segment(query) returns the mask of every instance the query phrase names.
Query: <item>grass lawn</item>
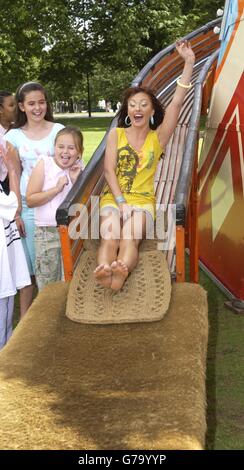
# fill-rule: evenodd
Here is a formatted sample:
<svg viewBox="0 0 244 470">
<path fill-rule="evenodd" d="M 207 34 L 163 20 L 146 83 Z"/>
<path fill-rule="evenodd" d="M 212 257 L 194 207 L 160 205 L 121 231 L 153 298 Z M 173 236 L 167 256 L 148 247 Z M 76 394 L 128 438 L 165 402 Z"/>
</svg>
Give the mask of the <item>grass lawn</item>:
<svg viewBox="0 0 244 470">
<path fill-rule="evenodd" d="M 208 428 L 207 437 L 207 449 L 235 449 L 244 450 L 244 331 L 244 316 L 236 315 L 224 307 L 225 296 L 202 271 L 200 277 L 200 283 L 206 290 L 208 294 L 209 316 L 209 340 L 207 364 L 207 400 L 208 404 L 207 415 Z M 111 120 L 111 117 L 77 118 L 56 117 L 56 121 L 80 127 L 84 135 L 84 144 L 85 148 L 84 159 L 86 163 L 100 142 Z M 18 297 L 17 295 L 15 323 L 18 317 Z"/>
<path fill-rule="evenodd" d="M 207 389 L 207 423 L 208 427 L 206 443 L 208 449 L 221 450 L 244 450 L 244 340 L 244 316 L 236 315 L 225 307 L 224 304 L 226 297 L 220 290 L 207 276 L 203 271 L 200 271 L 200 284 L 206 289 L 208 296 L 209 324 L 209 336 L 207 360 L 207 375 L 206 379 Z"/>
</svg>

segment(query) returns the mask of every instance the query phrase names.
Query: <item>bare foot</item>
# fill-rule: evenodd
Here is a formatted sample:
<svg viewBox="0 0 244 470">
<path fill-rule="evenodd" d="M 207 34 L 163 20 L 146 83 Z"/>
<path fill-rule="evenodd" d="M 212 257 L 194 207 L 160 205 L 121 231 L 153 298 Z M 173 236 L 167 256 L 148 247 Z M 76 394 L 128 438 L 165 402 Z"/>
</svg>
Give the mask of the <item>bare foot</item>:
<svg viewBox="0 0 244 470">
<path fill-rule="evenodd" d="M 112 277 L 112 271 L 109 265 L 103 264 L 102 264 L 98 266 L 97 267 L 94 271 L 94 275 L 98 283 L 105 287 L 111 287 Z"/>
<path fill-rule="evenodd" d="M 123 286 L 125 281 L 128 276 L 128 267 L 123 261 L 119 260 L 118 261 L 114 261 L 111 265 L 112 273 L 112 279 L 111 288 L 116 291 L 120 290 Z"/>
</svg>

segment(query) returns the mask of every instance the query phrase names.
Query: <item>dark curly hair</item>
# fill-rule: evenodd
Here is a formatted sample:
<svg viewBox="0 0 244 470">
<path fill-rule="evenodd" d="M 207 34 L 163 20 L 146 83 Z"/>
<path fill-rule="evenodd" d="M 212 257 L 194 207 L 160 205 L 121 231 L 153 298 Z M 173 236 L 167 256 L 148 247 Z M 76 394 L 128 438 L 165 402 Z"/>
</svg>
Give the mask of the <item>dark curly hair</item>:
<svg viewBox="0 0 244 470">
<path fill-rule="evenodd" d="M 148 89 L 150 88 L 135 86 L 137 87 L 131 87 L 125 90 L 123 95 L 122 102 L 120 109 L 118 113 L 118 127 L 123 127 L 125 128 L 130 126 L 125 123 L 125 119 L 128 114 L 128 102 L 129 98 L 139 93 L 145 93 L 150 98 L 154 111 L 154 124 L 149 123 L 150 128 L 154 130 L 162 123 L 164 117 L 165 111 L 163 106 L 159 100 L 157 99 L 152 90 Z"/>
<path fill-rule="evenodd" d="M 3 106 L 5 98 L 13 95 L 12 94 L 12 93 L 8 91 L 2 90 L 0 92 L 0 106 Z"/>
</svg>

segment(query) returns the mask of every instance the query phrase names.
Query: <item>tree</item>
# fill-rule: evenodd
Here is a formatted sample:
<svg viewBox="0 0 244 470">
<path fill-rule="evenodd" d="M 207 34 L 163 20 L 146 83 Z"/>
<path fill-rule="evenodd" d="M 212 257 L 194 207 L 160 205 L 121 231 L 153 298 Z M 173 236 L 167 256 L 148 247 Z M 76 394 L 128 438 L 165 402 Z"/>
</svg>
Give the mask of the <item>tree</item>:
<svg viewBox="0 0 244 470">
<path fill-rule="evenodd" d="M 216 13 L 218 9 L 224 7 L 224 0 L 182 0 L 182 10 L 186 17 L 186 31 L 189 32 L 199 27 L 216 18 Z"/>
<path fill-rule="evenodd" d="M 6 1 L 0 0 L 1 21 L 0 44 L 0 74 L 1 88 L 6 88 L 12 90 L 16 88 L 20 83 L 29 79 L 38 79 L 42 56 L 43 51 L 48 42 L 48 38 L 51 37 L 51 32 L 55 26 L 61 25 L 63 19 L 60 10 L 60 4 L 65 3 L 60 0 L 35 0 L 16 0 L 13 2 L 9 2 L 6 8 Z"/>
<path fill-rule="evenodd" d="M 89 85 L 92 102 L 103 93 L 107 95 L 102 97 L 115 101 L 119 99 L 121 91 L 147 62 L 152 57 L 163 48 L 211 19 L 215 18 L 217 8 L 222 7 L 222 1 L 212 0 L 144 0 L 37 0 L 17 0 L 9 3 L 6 10 L 5 0 L 0 0 L 1 14 L 0 53 L 0 72 L 1 88 L 15 89 L 19 83 L 29 80 L 39 80 L 51 90 L 53 99 L 67 100 L 75 98 L 84 99 Z"/>
<path fill-rule="evenodd" d="M 62 36 L 58 30 L 53 36 L 53 40 L 43 57 L 40 76 L 43 82 L 51 81 L 54 85 L 56 97 L 61 94 L 65 98 L 73 95 L 76 84 L 89 78 L 92 88 L 93 99 L 97 94 L 96 90 L 106 92 L 115 99 L 115 95 L 120 94 L 121 89 L 128 83 L 153 54 L 159 51 L 163 46 L 168 44 L 169 38 L 175 37 L 175 32 L 182 21 L 180 17 L 180 0 L 168 0 L 167 5 L 161 5 L 155 0 L 102 0 L 98 2 L 93 0 L 70 0 L 66 6 L 66 19 L 62 26 Z"/>
</svg>

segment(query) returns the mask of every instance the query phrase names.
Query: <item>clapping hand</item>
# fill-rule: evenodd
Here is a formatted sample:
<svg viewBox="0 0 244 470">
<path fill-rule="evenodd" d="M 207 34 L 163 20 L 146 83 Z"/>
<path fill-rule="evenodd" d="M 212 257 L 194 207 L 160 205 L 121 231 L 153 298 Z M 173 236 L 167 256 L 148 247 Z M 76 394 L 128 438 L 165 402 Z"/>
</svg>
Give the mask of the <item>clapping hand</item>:
<svg viewBox="0 0 244 470">
<path fill-rule="evenodd" d="M 9 145 L 6 145 L 6 142 L 2 139 L 1 138 L 0 145 L 0 157 L 2 157 L 2 159 L 8 171 L 8 173 L 14 172 L 15 171 L 12 159 L 11 158 L 11 149 Z"/>
<path fill-rule="evenodd" d="M 2 157 L 4 163 L 8 171 L 9 178 L 10 182 L 10 189 L 16 193 L 17 193 L 17 185 L 18 185 L 16 172 L 15 169 L 12 158 L 11 157 L 11 148 L 8 144 L 7 146 L 4 141 L 1 141 L 0 146 L 0 157 Z M 21 237 L 25 237 L 26 235 L 25 226 L 20 214 L 19 210 L 16 211 L 15 218 L 16 224 Z"/>
</svg>

